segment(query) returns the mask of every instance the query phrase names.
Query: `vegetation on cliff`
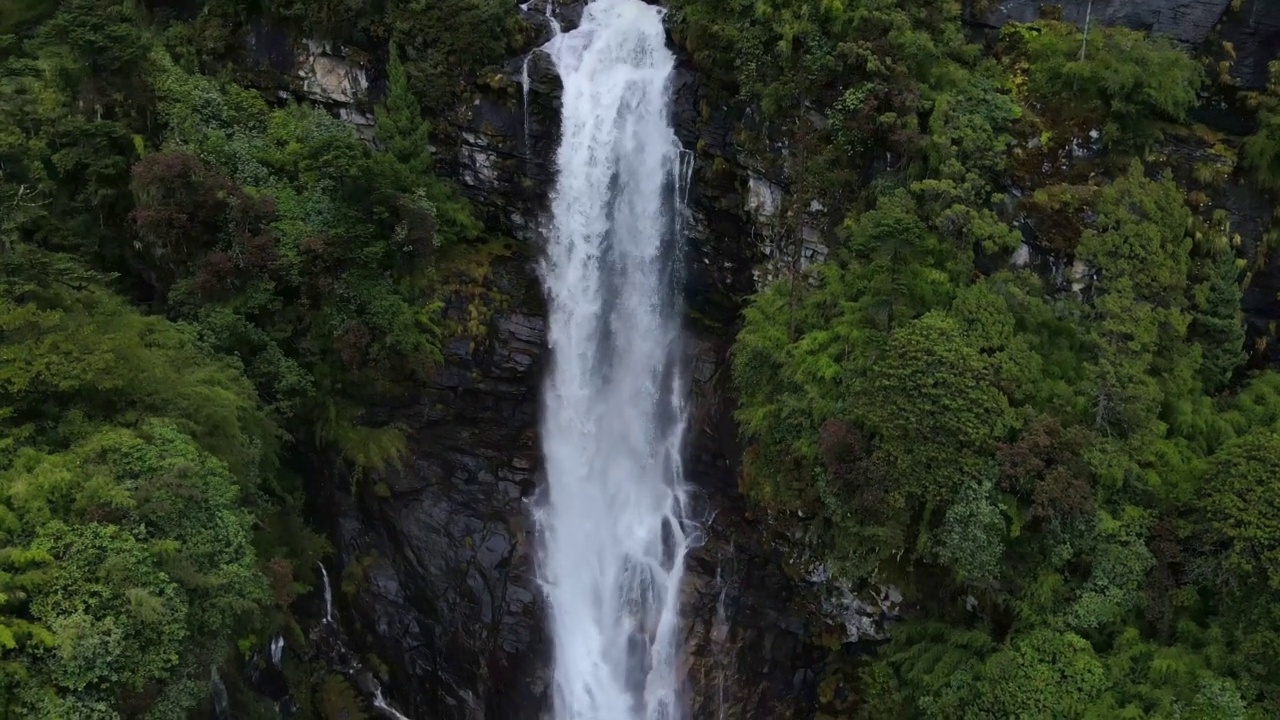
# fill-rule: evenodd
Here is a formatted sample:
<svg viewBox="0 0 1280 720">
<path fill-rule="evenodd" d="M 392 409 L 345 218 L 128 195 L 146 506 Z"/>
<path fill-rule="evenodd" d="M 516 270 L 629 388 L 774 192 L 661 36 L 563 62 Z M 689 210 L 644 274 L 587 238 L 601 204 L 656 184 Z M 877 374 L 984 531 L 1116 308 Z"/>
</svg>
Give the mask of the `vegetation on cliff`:
<svg viewBox="0 0 1280 720">
<path fill-rule="evenodd" d="M 724 92 L 752 107 L 763 133 L 787 137 L 791 202 L 779 223 L 839 225 L 827 263 L 806 271 L 798 266 L 750 300 L 733 355 L 740 424 L 748 444 L 742 488 L 789 531 L 801 530 L 809 551 L 853 584 L 897 584 L 912 603 L 891 641 L 856 675 L 825 683 L 824 713 L 873 718 L 1262 718 L 1280 702 L 1275 549 L 1280 546 L 1273 487 L 1280 450 L 1274 394 L 1280 375 L 1248 365 L 1240 303 L 1250 258 L 1215 201 L 1224 181 L 1274 190 L 1276 87 L 1252 97 L 1259 129 L 1248 139 L 1218 140 L 1188 117 L 1209 88 L 1201 63 L 1164 40 L 1122 29 L 1073 27 L 1052 21 L 1007 26 L 984 50 L 961 37 L 959 4 L 869 0 L 730 3 L 678 0 L 677 34 Z M 1054 272 L 1007 262 L 1025 238 Z"/>
<path fill-rule="evenodd" d="M 315 585 L 314 566 L 326 543 L 302 522 L 308 453 L 340 456 L 356 469 L 399 462 L 405 438 L 366 415 L 369 404 L 423 378 L 441 359 L 441 270 L 480 242 L 483 228 L 455 187 L 433 176 L 423 102 L 452 103 L 467 73 L 505 46 L 497 3 L 393 3 L 374 12 L 362 4 L 269 3 L 254 14 L 320 32 L 326 27 L 407 38 L 390 57 L 384 104 L 377 108 L 377 150 L 325 110 L 288 103 L 231 81 L 230 54 L 250 28 L 243 4 L 214 2 L 187 8 L 112 0 L 0 1 L 0 716 L 48 718 L 185 717 L 210 694 L 210 670 L 282 633 L 298 648 L 306 643 L 290 611 L 295 598 Z M 484 27 L 484 39 L 468 48 L 469 35 L 422 22 L 450 10 L 453 29 Z M 342 696 L 331 676 L 316 697 Z M 310 715 L 311 696 L 299 686 L 304 714 Z"/>
<path fill-rule="evenodd" d="M 749 300 L 733 360 L 747 451 L 743 489 L 849 582 L 900 585 L 913 603 L 878 656 L 824 685 L 823 713 L 864 718 L 1265 718 L 1280 704 L 1280 375 L 1264 369 L 1270 329 L 1245 337 L 1240 298 L 1267 249 L 1240 242 L 1222 200 L 1226 182 L 1280 193 L 1280 65 L 1269 88 L 1241 97 L 1256 121 L 1248 138 L 1227 138 L 1188 119 L 1197 105 L 1222 96 L 1208 65 L 1164 41 L 1121 29 L 1080 30 L 1054 21 L 1009 26 L 983 46 L 966 39 L 958 3 L 920 0 L 671 0 L 673 31 L 720 100 L 751 108 L 737 143 L 791 178 L 778 226 L 797 241 L 807 223 L 835 229 L 827 263 L 794 269 Z M 442 272 L 453 261 L 482 251 L 484 228 L 454 186 L 434 174 L 428 143 L 444 133 L 421 118 L 446 114 L 466 98 L 466 82 L 521 39 L 513 2 L 481 0 L 131 2 L 124 0 L 0 1 L 0 715 L 19 717 L 183 717 L 207 695 L 209 670 L 278 633 L 303 642 L 290 606 L 310 585 L 324 542 L 302 523 L 307 452 L 334 453 L 356 468 L 397 462 L 405 438 L 365 412 L 370 403 L 419 381 L 440 360 Z M 282 102 L 236 60 L 260 20 L 376 53 L 388 87 L 376 114 L 376 148 L 320 109 Z M 358 704 L 340 677 L 321 674 L 315 702 L 345 709 Z M 1007 263 L 1027 239 L 1042 271 Z"/>
</svg>

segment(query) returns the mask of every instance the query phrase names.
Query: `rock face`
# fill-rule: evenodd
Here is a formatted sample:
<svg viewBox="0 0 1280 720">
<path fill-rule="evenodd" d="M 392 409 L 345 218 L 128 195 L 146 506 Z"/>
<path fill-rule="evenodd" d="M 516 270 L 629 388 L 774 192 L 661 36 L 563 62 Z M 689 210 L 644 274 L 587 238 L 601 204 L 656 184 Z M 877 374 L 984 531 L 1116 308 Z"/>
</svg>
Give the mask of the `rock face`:
<svg viewBox="0 0 1280 720">
<path fill-rule="evenodd" d="M 330 488 L 332 531 L 344 570 L 340 605 L 358 628 L 353 634 L 391 667 L 390 697 L 397 708 L 413 718 L 534 718 L 545 683 L 539 598 L 529 549 L 532 528 L 524 499 L 534 492 L 536 388 L 544 329 L 540 317 L 514 312 L 493 319 L 493 336 L 476 349 L 462 339 L 447 348 L 447 364 L 429 387 L 393 415 L 410 429 L 414 461 L 401 471 L 356 481 L 354 494 L 348 478 L 341 478 Z M 529 288 L 529 267 L 515 258 L 493 269 L 493 289 L 512 293 L 513 305 L 538 309 L 538 299 L 520 295 Z M 449 310 L 455 316 L 469 311 L 468 305 L 460 302 Z"/>
<path fill-rule="evenodd" d="M 1041 18 L 1051 8 L 1061 13 L 1060 19 L 1081 26 L 1087 21 L 1101 25 L 1122 26 L 1169 36 L 1183 43 L 1198 44 L 1206 38 L 1228 7 L 1231 0 L 1071 0 L 1058 3 L 1048 3 L 1037 0 L 1005 0 L 994 5 L 985 16 L 985 21 L 993 25 L 1002 25 L 1008 22 L 1029 22 Z"/>
<path fill-rule="evenodd" d="M 1280 57 L 1280 0 L 1244 0 L 1238 11 L 1229 12 L 1223 20 L 1220 30 L 1224 41 L 1231 43 L 1235 51 L 1235 60 L 1232 72 L 1245 88 L 1258 89 L 1267 86 L 1268 64 Z"/>
<path fill-rule="evenodd" d="M 537 427 L 541 374 L 546 357 L 543 301 L 536 270 L 558 139 L 560 81 L 547 55 L 529 47 L 530 55 L 513 58 L 448 126 L 436 155 L 438 167 L 460 181 L 491 227 L 511 237 L 451 300 L 447 313 L 459 336 L 446 348 L 446 363 L 427 388 L 382 413 L 409 430 L 413 461 L 399 471 L 354 479 L 332 467 L 316 468 L 324 489 L 319 515 L 335 544 L 340 618 L 352 640 L 387 664 L 384 693 L 409 718 L 452 720 L 534 720 L 544 717 L 550 674 L 542 595 L 537 585 L 529 500 L 541 482 Z M 825 597 L 789 567 L 785 551 L 751 515 L 735 486 L 739 456 L 726 358 L 742 298 L 767 279 L 769 260 L 779 260 L 770 225 L 786 195 L 785 179 L 751 163 L 731 139 L 746 114 L 708 101 L 694 71 L 681 65 L 673 81 L 676 131 L 684 146 L 695 153 L 685 280 L 695 400 L 689 440 L 688 479 L 702 497 L 706 542 L 690 554 L 685 589 L 685 632 L 691 717 L 725 719 L 810 717 L 827 651 L 814 643 L 821 636 L 846 639 L 848 626 L 871 627 L 848 616 L 853 599 Z M 1154 29 L 1190 43 L 1204 41 L 1229 0 L 1093 0 L 1092 21 Z M 1247 0 L 1237 16 L 1257 16 L 1236 28 L 1237 68 L 1251 79 L 1276 51 L 1277 0 Z M 293 75 L 339 112 L 354 112 L 341 98 L 364 78 L 319 47 L 297 64 Z M 1010 0 L 990 11 L 988 24 L 1035 19 L 1042 3 Z M 535 0 L 524 13 L 544 43 L 553 31 L 541 0 Z M 826 253 L 817 228 L 804 232 L 801 265 Z M 558 3 L 556 18 L 568 30 L 581 14 L 581 3 Z M 1088 0 L 1068 0 L 1062 9 L 1064 18 L 1083 23 Z M 1030 249 L 1018 263 L 1034 262 Z"/>
<path fill-rule="evenodd" d="M 452 124 L 457 154 L 437 153 L 437 162 L 462 183 L 489 223 L 517 240 L 496 253 L 469 292 L 459 292 L 448 309 L 449 320 L 464 330 L 447 348 L 446 364 L 421 394 L 384 413 L 410 430 L 413 462 L 399 471 L 354 479 L 329 470 L 322 518 L 328 521 L 342 571 L 339 611 L 354 641 L 374 652 L 390 669 L 385 693 L 397 710 L 413 718 L 517 720 L 540 718 L 547 705 L 550 654 L 532 549 L 534 526 L 528 501 L 540 483 L 537 426 L 545 337 L 536 261 L 545 226 L 546 195 L 554 181 L 554 156 L 558 141 L 558 78 L 546 54 L 534 50 L 528 58 L 513 58 Z M 677 132 L 686 148 L 699 148 L 690 203 L 686 280 L 695 401 L 689 441 L 688 480 L 699 492 L 706 542 L 690 554 L 684 602 L 689 689 L 694 718 L 788 718 L 812 701 L 824 652 L 810 643 L 822 631 L 821 600 L 785 572 L 782 555 L 752 522 L 736 488 L 736 430 L 733 425 L 726 360 L 739 300 L 753 289 L 752 269 L 764 256 L 748 205 L 749 174 L 729 139 L 736 119 L 724 113 L 700 118 L 701 89 L 694 74 L 682 68 L 675 79 Z M 530 23 L 550 29 L 537 2 L 525 12 Z M 578 8 L 564 4 L 560 23 L 571 28 Z"/>
<path fill-rule="evenodd" d="M 1082 27 L 1087 24 L 1122 26 L 1168 36 L 1191 47 L 1204 43 L 1217 28 L 1222 41 L 1231 43 L 1236 55 L 1232 74 L 1246 88 L 1255 89 L 1265 87 L 1268 63 L 1280 56 L 1280 0 L 1244 0 L 1236 10 L 1231 0 L 1061 0 L 1057 3 L 1038 0 L 1006 0 L 992 4 L 988 2 L 974 20 L 980 24 L 997 27 L 1009 22 L 1028 22 L 1045 17 L 1058 18 Z"/>
</svg>

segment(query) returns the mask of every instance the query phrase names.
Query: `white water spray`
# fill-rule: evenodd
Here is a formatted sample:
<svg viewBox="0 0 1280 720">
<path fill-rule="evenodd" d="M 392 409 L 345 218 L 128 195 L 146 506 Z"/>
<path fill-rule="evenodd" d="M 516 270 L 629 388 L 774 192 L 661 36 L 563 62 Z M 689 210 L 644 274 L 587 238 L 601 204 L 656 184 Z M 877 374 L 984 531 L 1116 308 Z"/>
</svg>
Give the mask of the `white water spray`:
<svg viewBox="0 0 1280 720">
<path fill-rule="evenodd" d="M 231 720 L 229 697 L 226 687 L 219 674 L 216 667 L 210 667 L 210 673 L 212 692 L 212 697 L 214 709 L 214 717 L 218 720 Z"/>
<path fill-rule="evenodd" d="M 319 562 L 318 563 L 322 576 L 324 604 L 324 612 L 323 621 L 329 624 L 333 624 L 334 620 L 333 613 L 333 607 L 332 592 L 327 571 L 323 563 Z"/>
<path fill-rule="evenodd" d="M 550 21 L 553 33 L 551 40 L 547 43 L 549 48 L 556 46 L 563 31 L 562 26 L 555 14 L 556 8 L 556 4 L 555 0 L 546 0 L 545 11 L 545 15 Z"/>
<path fill-rule="evenodd" d="M 285 642 L 283 636 L 277 635 L 272 640 L 270 644 L 270 656 L 272 664 L 278 669 L 282 669 L 282 661 Z"/>
<path fill-rule="evenodd" d="M 529 65 L 532 58 L 532 52 L 524 56 L 522 63 L 521 78 L 523 121 L 522 147 L 527 155 L 529 151 L 530 111 L 529 105 L 530 87 Z"/>
<path fill-rule="evenodd" d="M 679 590 L 688 545 L 681 458 L 686 387 L 679 348 L 679 302 L 673 280 L 679 257 L 679 235 L 689 168 L 672 128 L 668 86 L 675 60 L 666 47 L 661 10 L 638 0 L 597 0 L 586 7 L 581 26 L 547 45 L 563 82 L 563 119 L 551 234 L 543 276 L 549 300 L 549 341 L 553 360 L 546 386 L 542 436 L 548 479 L 546 502 L 537 511 L 542 544 L 540 571 L 548 602 L 554 649 L 554 714 L 557 720 L 680 720 L 683 716 L 678 668 Z"/>
</svg>

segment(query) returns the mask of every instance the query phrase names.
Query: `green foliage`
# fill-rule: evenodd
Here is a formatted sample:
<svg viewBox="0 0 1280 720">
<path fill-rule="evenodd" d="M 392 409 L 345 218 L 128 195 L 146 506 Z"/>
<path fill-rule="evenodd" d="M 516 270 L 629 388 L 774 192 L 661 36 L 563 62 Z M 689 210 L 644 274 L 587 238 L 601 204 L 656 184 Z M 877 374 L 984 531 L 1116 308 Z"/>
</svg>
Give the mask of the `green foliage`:
<svg viewBox="0 0 1280 720">
<path fill-rule="evenodd" d="M 1280 191 L 1280 61 L 1272 61 L 1269 67 L 1269 81 L 1265 90 L 1254 94 L 1250 101 L 1257 113 L 1258 130 L 1245 141 L 1241 153 L 1244 165 L 1252 172 L 1259 185 L 1273 191 Z"/>
<path fill-rule="evenodd" d="M 1076 635 L 1046 631 L 1033 632 L 1014 640 L 988 659 L 975 678 L 971 696 L 962 689 L 954 695 L 947 693 L 939 699 L 937 710 L 948 709 L 935 717 L 991 718 L 1030 717 L 1080 718 L 1106 687 L 1104 670 L 1088 642 Z"/>
<path fill-rule="evenodd" d="M 838 217 L 856 202 L 855 194 L 868 169 L 882 163 L 886 152 L 909 154 L 923 142 L 922 117 L 926 117 L 934 97 L 946 89 L 963 95 L 971 79 L 962 66 L 974 57 L 964 46 L 960 22 L 960 2 L 915 0 L 674 0 L 670 5 L 673 11 L 673 35 L 685 46 L 720 101 L 735 97 L 751 108 L 751 118 L 764 126 L 749 136 L 751 149 L 769 163 L 778 160 L 769 153 L 767 140 L 785 134 L 792 153 L 785 168 L 794 180 L 794 202 L 783 211 L 794 220 L 817 198 Z M 971 183 L 937 201 L 954 208 L 957 222 L 969 222 L 958 194 L 973 188 Z M 942 99 L 943 106 L 958 99 Z"/>
<path fill-rule="evenodd" d="M 1142 166 L 1135 161 L 1124 176 L 1102 189 L 1094 205 L 1097 217 L 1093 227 L 1085 232 L 1079 247 L 1079 256 L 1098 270 L 1100 287 L 1108 289 L 1129 285 L 1138 298 L 1159 305 L 1180 306 L 1184 303 L 1192 240 L 1188 234 L 1192 217 L 1184 202 L 1184 194 L 1170 178 L 1154 181 L 1145 178 Z"/>
<path fill-rule="evenodd" d="M 941 93 L 934 102 L 922 153 L 926 160 L 927 176 L 912 185 L 934 229 L 944 236 L 968 240 L 987 253 L 1013 250 L 1021 240 L 1020 234 L 1001 221 L 990 207 L 1003 201 L 1005 197 L 997 192 L 998 180 L 1007 165 L 1007 149 L 1013 141 L 1010 134 L 1011 124 L 1021 116 L 1021 108 L 998 85 L 995 66 L 983 65 L 968 83 Z"/>
<path fill-rule="evenodd" d="M 1124 28 L 1092 26 L 1087 39 L 1078 28 L 1061 22 L 1044 21 L 1028 25 L 1011 24 L 1002 30 L 1002 49 L 1015 69 L 1020 87 L 1039 111 L 1072 128 L 1101 130 L 1103 144 L 1121 150 L 1143 150 L 1160 137 L 1161 122 L 1182 122 L 1196 102 L 1196 95 L 1204 79 L 1201 65 L 1165 38 L 1151 37 Z"/>
<path fill-rule="evenodd" d="M 325 720 L 362 720 L 367 717 L 364 711 L 363 705 L 355 691 L 347 681 L 340 676 L 331 674 L 326 676 L 319 688 L 317 701 L 319 717 Z"/>
<path fill-rule="evenodd" d="M 1202 359 L 1200 379 L 1206 391 L 1215 392 L 1226 387 L 1237 370 L 1246 360 L 1244 323 L 1241 308 L 1242 292 L 1236 259 L 1233 253 L 1221 252 L 1202 261 L 1204 278 L 1193 290 L 1194 317 L 1188 332 L 1190 338 L 1199 346 Z"/>
<path fill-rule="evenodd" d="M 1259 430 L 1227 444 L 1212 459 L 1205 483 L 1208 494 L 1204 499 L 1204 510 L 1208 524 L 1207 531 L 1213 545 L 1221 554 L 1215 565 L 1224 583 L 1242 583 L 1260 590 L 1280 588 L 1280 510 L 1276 484 L 1280 479 L 1280 436 L 1270 431 Z"/>
<path fill-rule="evenodd" d="M 786 123 L 790 147 L 808 160 L 794 189 L 797 203 L 816 202 L 845 214 L 843 231 L 823 266 L 774 283 L 751 298 L 733 351 L 737 415 L 746 444 L 742 487 L 801 547 L 854 585 L 893 582 L 917 605 L 858 681 L 858 718 L 1257 718 L 1280 694 L 1280 622 L 1267 563 L 1280 529 L 1270 526 L 1269 443 L 1280 424 L 1276 374 L 1246 375 L 1237 241 L 1200 196 L 1189 196 L 1177 172 L 1158 176 L 1136 161 L 1190 112 L 1203 78 L 1198 63 L 1167 42 L 1122 29 L 1092 27 L 1086 48 L 1080 31 L 1055 22 L 1006 26 L 998 46 L 999 66 L 983 63 L 943 30 L 903 55 L 878 54 L 907 35 L 876 41 L 841 23 L 873 7 L 905 28 L 929 28 L 908 3 L 861 2 L 723 9 L 718 16 L 697 2 L 682 2 L 677 27 L 696 58 L 733 57 L 739 94 L 759 103 L 768 123 Z M 844 174 L 868 147 L 901 154 L 902 161 L 850 201 Z M 1024 238 L 1063 272 L 1052 278 L 994 269 Z M 897 96 L 913 109 L 910 123 L 887 118 L 878 99 Z M 817 137 L 846 159 L 804 155 Z M 851 48 L 876 54 L 879 65 L 853 63 Z M 831 132 L 803 117 L 812 108 L 825 113 Z"/>
<path fill-rule="evenodd" d="M 946 512 L 945 520 L 939 532 L 939 556 L 943 563 L 955 569 L 959 577 L 976 584 L 989 583 L 999 578 L 1004 548 L 1002 541 L 1006 534 L 1005 520 L 994 494 L 994 482 L 982 483 L 972 480 L 962 486 Z"/>
<path fill-rule="evenodd" d="M 401 0 L 390 4 L 385 18 L 392 35 L 404 56 L 405 71 L 413 91 L 424 105 L 439 111 L 449 110 L 463 95 L 467 81 L 476 78 L 486 67 L 499 65 L 520 34 L 515 4 L 497 0 Z"/>
<path fill-rule="evenodd" d="M 234 20 L 217 33 L 229 48 L 253 9 L 209 3 L 189 29 L 158 27 L 173 15 L 116 0 L 73 0 L 44 6 L 9 1 L 0 11 L 0 277 L 0 713 L 8 717 L 186 717 L 208 692 L 208 669 L 281 628 L 305 643 L 289 611 L 325 544 L 301 519 L 305 457 L 335 449 L 359 469 L 382 469 L 401 460 L 407 443 L 398 425 L 370 422 L 363 411 L 373 400 L 411 388 L 439 363 L 443 330 L 440 277 L 483 231 L 458 189 L 430 174 L 429 130 L 411 80 L 415 69 L 394 64 L 386 107 L 378 108 L 380 151 L 324 112 L 299 106 L 272 108 L 257 92 L 185 70 L 156 45 L 156 39 L 206 38 L 217 17 Z M 458 53 L 456 44 L 441 72 L 457 81 L 439 92 L 457 98 L 464 78 L 489 58 Z M 466 41 L 464 36 L 419 27 L 402 43 L 413 52 Z M 511 18 L 512 8 L 489 2 L 480 19 Z M 362 20 L 393 9 L 345 6 Z M 283 2 L 265 12 L 287 16 Z M 486 47 L 505 49 L 506 37 Z"/>
<path fill-rule="evenodd" d="M 396 428 L 364 426 L 358 408 L 373 394 L 387 392 L 427 373 L 440 359 L 441 328 L 428 280 L 438 251 L 476 237 L 481 229 L 454 189 L 430 176 L 425 126 L 398 61 L 394 60 L 387 104 L 378 108 L 378 136 L 386 150 L 373 152 L 345 125 L 318 110 L 296 106 L 272 111 L 253 93 L 181 71 L 162 55 L 156 55 L 155 90 L 168 131 L 166 149 L 148 156 L 133 168 L 134 225 L 144 242 L 141 261 L 158 292 L 167 292 L 173 309 L 196 324 L 205 343 L 243 358 L 248 373 L 282 421 L 307 420 L 316 440 L 337 444 L 347 459 L 361 466 L 380 467 L 395 461 L 405 445 Z"/>
<path fill-rule="evenodd" d="M 931 503 L 953 496 L 966 483 L 978 481 L 992 469 L 980 457 L 989 452 L 995 439 L 1001 437 L 1009 425 L 1008 401 L 995 385 L 994 363 L 977 349 L 954 320 L 940 313 L 931 313 L 893 333 L 873 376 L 868 381 L 862 412 L 880 440 L 878 447 L 901 484 Z"/>
<path fill-rule="evenodd" d="M 99 288 L 43 287 L 26 279 L 31 269 L 54 262 L 27 248 L 10 261 L 0 295 L 0 326 L 6 328 L 0 354 L 5 360 L 0 388 L 0 514 L 3 518 L 3 628 L 7 629 L 3 661 L 23 668 L 10 692 L 9 709 L 21 715 L 44 717 L 113 717 L 114 708 L 150 709 L 161 717 L 180 717 L 202 697 L 207 688 L 191 681 L 220 659 L 227 641 L 266 599 L 266 579 L 258 572 L 249 507 L 262 473 L 274 470 L 271 425 L 258 409 L 253 391 L 230 363 L 210 358 L 196 346 L 191 332 L 157 318 L 144 318 Z"/>
<path fill-rule="evenodd" d="M 376 134 L 388 160 L 399 174 L 395 179 L 399 184 L 408 185 L 426 176 L 431 166 L 429 142 L 430 125 L 422 119 L 416 99 L 411 92 L 407 76 L 397 48 L 393 43 L 390 49 L 386 101 L 376 109 Z"/>
<path fill-rule="evenodd" d="M 208 60 L 238 53 L 238 37 L 258 23 L 278 24 L 296 31 L 297 36 L 324 39 L 348 48 L 357 58 L 380 57 L 389 44 L 398 44 L 412 93 L 434 115 L 445 115 L 466 98 L 474 81 L 512 55 L 523 41 L 525 29 L 518 19 L 515 4 L 496 0 L 314 0 L 266 0 L 260 3 L 243 3 L 236 0 L 211 0 L 202 4 L 201 16 L 191 23 L 169 28 L 177 42 L 196 42 L 197 48 L 172 47 L 173 52 L 191 53 L 192 60 Z"/>
</svg>

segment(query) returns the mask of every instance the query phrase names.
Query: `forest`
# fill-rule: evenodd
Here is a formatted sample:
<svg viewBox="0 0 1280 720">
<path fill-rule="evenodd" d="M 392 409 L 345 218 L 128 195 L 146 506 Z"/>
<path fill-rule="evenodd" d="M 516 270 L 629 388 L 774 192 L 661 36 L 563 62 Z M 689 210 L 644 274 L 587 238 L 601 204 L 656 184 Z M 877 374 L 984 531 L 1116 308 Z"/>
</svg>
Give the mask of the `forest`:
<svg viewBox="0 0 1280 720">
<path fill-rule="evenodd" d="M 1280 374 L 1274 370 L 1276 327 L 1245 325 L 1241 297 L 1271 258 L 1276 230 L 1243 240 L 1223 200 L 1227 188 L 1247 187 L 1275 207 L 1280 187 L 1280 63 L 1267 89 L 1243 90 L 1231 78 L 1232 48 L 1212 38 L 1194 52 L 1137 31 L 1040 20 L 974 36 L 963 23 L 972 8 L 950 0 L 669 0 L 671 36 L 720 102 L 748 107 L 755 121 L 733 140 L 763 157 L 784 136 L 790 185 L 777 232 L 796 241 L 815 213 L 836 230 L 826 263 L 793 269 L 744 301 L 731 366 L 745 453 L 740 487 L 754 507 L 854 585 L 896 585 L 914 602 L 873 658 L 833 652 L 818 701 L 819 717 L 876 719 L 1125 718 L 1255 720 L 1280 714 Z M 319 456 L 367 473 L 407 461 L 404 432 L 368 409 L 424 381 L 441 365 L 449 280 L 498 237 L 431 155 L 444 132 L 435 121 L 462 105 L 476 80 L 528 39 L 514 3 L 501 0 L 191 0 L 0 0 L 0 718 L 184 718 L 209 704 L 211 667 L 239 668 L 270 636 L 307 644 L 295 600 L 315 590 L 328 541 L 307 522 L 310 471 Z M 372 139 L 316 106 L 282 99 L 238 61 L 248 27 L 259 21 L 364 49 L 381 72 Z M 304 717 L 362 717 L 354 690 L 319 666 L 289 678 Z M 1252 128 L 1240 137 L 1209 127 L 1200 110 L 1227 106 Z M 1013 263 L 1031 233 L 1039 256 Z"/>
<path fill-rule="evenodd" d="M 0 372 L 0 716 L 48 718 L 185 717 L 210 694 L 210 670 L 277 633 L 306 643 L 291 609 L 296 596 L 317 587 L 317 565 L 327 542 L 304 523 L 308 456 L 332 451 L 356 468 L 400 463 L 404 441 L 398 429 L 366 420 L 363 401 L 422 379 L 440 358 L 439 293 L 449 266 L 481 242 L 484 229 L 451 183 L 434 176 L 418 86 L 447 87 L 443 59 L 406 61 L 393 50 L 377 118 L 377 149 L 320 108 L 271 102 L 237 78 L 225 52 L 240 5 L 214 2 L 183 17 L 176 9 L 105 0 L 4 0 L 0 10 Z M 283 7 L 263 10 L 287 19 L 296 10 Z"/>
<path fill-rule="evenodd" d="M 1169 41 L 1118 28 L 1079 29 L 1051 20 L 1005 27 L 983 52 L 960 33 L 959 8 L 925 2 L 753 2 L 709 3 L 680 2 L 684 39 L 704 63 L 722 69 L 726 92 L 745 96 L 775 125 L 792 128 L 799 181 L 787 222 L 799 223 L 814 198 L 839 217 L 840 236 L 827 262 L 774 283 L 749 301 L 733 355 L 740 424 L 748 445 L 741 485 L 752 499 L 801 532 L 847 579 L 898 586 L 917 601 L 873 663 L 849 668 L 857 682 L 835 673 L 822 688 L 829 716 L 871 718 L 1273 718 L 1280 704 L 1277 544 L 1280 382 L 1266 351 L 1274 326 L 1246 336 L 1240 296 L 1267 258 L 1267 242 L 1244 244 L 1215 198 L 1231 182 L 1274 193 L 1280 162 L 1280 65 L 1265 93 L 1240 91 L 1213 54 L 1196 60 Z M 1197 105 L 1232 102 L 1255 119 L 1251 136 L 1231 140 L 1194 119 Z M 1026 234 L 1051 257 L 1071 259 L 1052 276 L 1008 263 Z M 868 173 L 887 151 L 895 159 Z"/>
</svg>

